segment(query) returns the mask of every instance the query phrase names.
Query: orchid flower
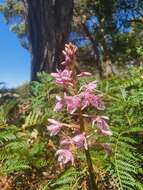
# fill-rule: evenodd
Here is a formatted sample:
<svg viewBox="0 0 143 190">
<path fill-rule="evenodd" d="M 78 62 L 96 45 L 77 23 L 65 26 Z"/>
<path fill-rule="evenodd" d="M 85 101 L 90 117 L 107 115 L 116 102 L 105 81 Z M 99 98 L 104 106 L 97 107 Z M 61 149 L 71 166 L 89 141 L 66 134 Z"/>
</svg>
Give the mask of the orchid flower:
<svg viewBox="0 0 143 190">
<path fill-rule="evenodd" d="M 77 148 L 81 149 L 79 148 L 85 148 L 87 151 L 87 140 L 84 134 L 79 134 L 74 137 L 72 139 L 73 143 L 77 146 Z"/>
<path fill-rule="evenodd" d="M 82 110 L 87 107 L 91 105 L 92 106 L 99 110 L 104 110 L 105 108 L 105 107 L 100 96 L 92 94 L 89 90 L 85 91 L 80 93 L 80 97 L 82 98 Z"/>
<path fill-rule="evenodd" d="M 81 104 L 81 100 L 79 96 L 67 96 L 65 93 L 64 97 L 65 103 L 67 107 L 67 111 L 71 114 L 73 114 L 79 107 L 80 109 Z"/>
<path fill-rule="evenodd" d="M 78 50 L 76 46 L 71 43 L 65 45 L 65 51 L 64 49 L 63 54 L 65 58 L 63 62 L 61 64 L 66 66 L 72 63 L 75 58 L 77 51 Z"/>
<path fill-rule="evenodd" d="M 57 73 L 51 73 L 51 77 L 52 75 L 54 77 L 57 84 L 63 86 L 63 87 L 74 86 L 74 81 L 72 77 L 72 71 L 70 71 L 67 69 L 66 69 L 62 71 L 61 70 L 57 70 Z"/>
<path fill-rule="evenodd" d="M 54 136 L 58 134 L 60 131 L 62 127 L 62 124 L 59 122 L 53 119 L 48 119 L 49 123 L 51 123 L 51 125 L 47 126 L 47 130 L 50 132 L 50 136 Z"/>
<path fill-rule="evenodd" d="M 73 65 L 75 64 L 76 55 L 77 51 L 77 47 L 70 43 L 65 45 L 65 48 L 63 52 L 64 60 L 61 64 L 65 66 L 65 70 L 57 70 L 57 73 L 53 73 L 51 74 L 55 79 L 56 84 L 64 87 L 64 92 L 62 97 L 56 95 L 56 104 L 53 111 L 61 111 L 64 107 L 68 113 L 72 115 L 76 112 L 75 117 L 72 117 L 72 119 L 77 119 L 79 128 L 78 133 L 68 124 L 61 123 L 55 120 L 51 119 L 48 120 L 50 124 L 47 128 L 50 133 L 50 136 L 54 136 L 58 134 L 62 127 L 66 127 L 70 126 L 70 129 L 67 131 L 63 131 L 60 136 L 64 140 L 61 140 L 60 144 L 61 148 L 56 152 L 56 156 L 58 157 L 58 161 L 64 164 L 70 163 L 74 164 L 74 158 L 72 152 L 74 149 L 72 148 L 81 149 L 85 149 L 85 152 L 87 152 L 86 156 L 88 168 L 93 168 L 88 145 L 90 146 L 87 141 L 86 127 L 84 124 L 84 116 L 89 109 L 85 110 L 85 108 L 92 107 L 96 108 L 97 112 L 106 109 L 103 102 L 101 96 L 96 94 L 98 91 L 96 90 L 97 86 L 97 82 L 95 81 L 89 83 L 79 88 L 79 81 L 77 77 L 91 76 L 91 73 L 85 71 L 80 73 L 76 76 L 76 71 L 77 65 Z M 97 116 L 89 115 L 89 118 L 92 118 L 92 124 L 96 124 L 98 134 L 105 136 L 111 136 L 112 134 L 106 121 L 108 118 L 104 116 Z M 108 145 L 104 143 L 101 145 L 108 154 L 112 151 Z M 88 171 L 91 179 L 93 175 L 92 173 L 93 169 Z M 76 134 L 75 136 L 70 137 L 68 132 Z M 71 86 L 73 88 L 67 88 Z"/>
<path fill-rule="evenodd" d="M 87 91 L 92 92 L 96 89 L 97 85 L 97 81 L 92 81 L 94 82 L 90 82 L 89 84 L 83 86 L 82 88 L 83 88 Z"/>
<path fill-rule="evenodd" d="M 54 111 L 58 112 L 59 110 L 60 112 L 61 108 L 62 110 L 65 105 L 64 99 L 59 96 L 56 96 L 56 100 L 57 100 L 56 104 L 54 108 Z"/>
<path fill-rule="evenodd" d="M 91 76 L 92 74 L 89 72 L 82 72 L 76 76 L 81 77 Z"/>
<path fill-rule="evenodd" d="M 71 162 L 73 166 L 74 164 L 74 158 L 72 154 L 69 150 L 65 149 L 59 149 L 58 151 L 57 149 L 56 156 L 58 156 L 58 161 L 64 164 L 66 164 L 70 162 Z"/>
<path fill-rule="evenodd" d="M 97 116 L 97 117 L 93 119 L 93 124 L 97 123 L 96 124 L 97 128 L 99 129 L 100 133 L 101 134 L 105 136 L 111 136 L 112 134 L 111 130 L 110 130 L 108 125 L 106 121 L 108 118 L 104 116 Z"/>
</svg>

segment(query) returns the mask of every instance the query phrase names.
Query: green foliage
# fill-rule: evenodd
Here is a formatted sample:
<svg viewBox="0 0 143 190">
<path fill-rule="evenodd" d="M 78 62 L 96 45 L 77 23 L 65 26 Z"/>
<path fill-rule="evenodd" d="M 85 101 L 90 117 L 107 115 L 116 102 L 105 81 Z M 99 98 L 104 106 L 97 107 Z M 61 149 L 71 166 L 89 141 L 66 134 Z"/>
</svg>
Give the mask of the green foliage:
<svg viewBox="0 0 143 190">
<path fill-rule="evenodd" d="M 114 63 L 119 64 L 123 66 L 126 64 L 127 65 L 133 65 L 131 64 L 137 65 L 142 64 L 143 55 L 142 57 L 143 41 L 141 40 L 142 38 L 142 30 L 143 28 L 142 23 L 138 24 L 139 23 L 134 23 L 136 24 L 132 25 L 133 29 L 132 32 L 120 34 L 120 33 L 114 37 L 114 46 L 112 54 L 112 59 Z"/>
<path fill-rule="evenodd" d="M 35 129 L 31 132 L 27 130 L 26 131 L 18 128 L 15 126 L 7 126 L 5 130 L 4 128 L 0 133 L 0 143 L 1 147 L 0 158 L 0 163 L 1 167 L 0 172 L 4 174 L 9 174 L 15 172 L 22 172 L 26 170 L 26 169 L 30 169 L 30 170 L 34 167 L 35 169 L 39 169 L 43 168 L 47 166 L 48 162 L 46 159 L 46 144 L 39 135 L 38 131 Z"/>
<path fill-rule="evenodd" d="M 135 69 L 131 69 L 128 71 L 129 72 L 124 74 L 124 78 L 123 75 L 121 80 L 120 76 L 112 79 L 108 81 L 104 81 L 101 85 L 101 91 L 103 90 L 105 93 L 105 97 L 107 100 L 107 110 L 108 114 L 110 117 L 111 121 L 111 125 L 117 128 L 122 128 L 120 129 L 125 130 L 129 128 L 137 127 L 141 127 L 143 122 L 142 115 L 142 111 L 143 107 L 142 103 L 143 97 L 142 95 L 143 91 L 142 68 L 136 69 L 138 68 L 133 68 Z"/>
<path fill-rule="evenodd" d="M 29 83 L 25 83 L 19 86 L 15 89 L 15 93 L 19 95 L 21 101 L 22 99 L 23 101 L 26 100 L 28 100 L 28 99 L 30 95 L 30 90 Z"/>
<path fill-rule="evenodd" d="M 7 102 L 5 104 L 0 106 L 0 128 L 3 127 L 5 127 L 3 126 L 7 123 L 8 119 L 8 116 L 10 112 L 11 112 L 14 107 L 15 105 L 16 107 L 17 101 L 15 100 Z"/>
<path fill-rule="evenodd" d="M 29 166 L 25 163 L 23 159 L 20 159 L 20 153 L 25 153 L 26 145 L 25 147 L 26 143 L 24 141 L 17 136 L 17 128 L 14 126 L 8 126 L 0 132 L 0 142 L 1 146 L 0 157 L 1 166 L 0 171 L 2 173 L 10 173 L 16 171 L 21 171 L 26 168 L 29 168 Z"/>
<path fill-rule="evenodd" d="M 142 140 L 143 129 L 142 127 L 143 123 L 142 112 L 143 107 L 142 103 L 143 97 L 143 85 L 142 74 L 143 68 L 133 68 L 128 71 L 124 76 L 122 74 L 122 80 L 118 77 L 112 79 L 108 81 L 103 81 L 101 84 L 101 88 L 104 92 L 105 97 L 107 102 L 107 113 L 110 118 L 110 125 L 112 128 L 114 135 L 111 140 L 113 145 L 113 153 L 111 157 L 111 163 L 112 163 L 108 169 L 116 186 L 116 188 L 121 190 L 128 189 L 132 190 L 133 189 L 142 189 L 142 183 L 139 179 L 141 167 L 143 161 L 143 157 L 141 156 L 143 151 L 142 146 L 143 141 Z"/>
<path fill-rule="evenodd" d="M 0 155 L 0 173 L 6 175 L 11 174 L 17 172 L 19 173 L 27 171 L 32 172 L 33 168 L 38 169 L 42 169 L 48 166 L 49 162 L 47 158 L 47 154 L 48 152 L 46 146 L 47 146 L 48 138 L 46 134 L 46 127 L 48 116 L 51 114 L 48 112 L 46 113 L 44 109 L 38 109 L 39 104 L 37 101 L 44 103 L 46 96 L 48 96 L 48 92 L 47 89 L 52 89 L 52 85 L 47 77 L 45 82 L 44 77 L 42 79 L 43 81 L 32 85 L 35 87 L 33 91 L 33 86 L 32 86 L 33 94 L 33 98 L 29 99 L 26 94 L 22 96 L 17 98 L 17 100 L 10 100 L 2 105 L 0 108 L 0 144 L 1 148 Z M 24 103 L 24 99 L 29 101 L 33 106 L 28 112 L 22 115 L 17 113 L 21 119 L 17 126 L 11 124 L 9 118 L 13 116 L 9 113 L 14 109 L 18 102 Z M 25 92 L 25 89 L 28 89 L 27 85 L 16 90 L 18 94 Z M 37 88 L 40 88 L 40 83 L 44 87 L 45 84 L 47 88 L 42 88 L 40 90 L 41 96 L 37 97 L 36 91 L 38 94 Z M 48 105 L 48 101 L 42 108 Z M 30 91 L 26 90 L 28 93 Z M 43 91 L 46 90 L 46 93 Z M 17 121 L 14 122 L 17 124 Z M 36 108 L 35 103 L 37 106 Z"/>
<path fill-rule="evenodd" d="M 56 93 L 55 89 L 57 88 L 53 81 L 52 77 L 49 75 L 43 72 L 44 73 L 40 73 L 38 74 L 39 80 L 39 82 L 32 82 L 31 88 L 32 96 L 31 98 L 32 106 L 33 109 L 38 108 L 38 109 L 42 108 L 44 109 L 48 109 L 48 107 L 52 105 L 53 102 L 52 101 L 48 101 L 49 99 L 52 100 L 50 95 L 54 93 L 54 92 Z"/>
<path fill-rule="evenodd" d="M 23 125 L 24 130 L 25 128 L 37 126 L 42 125 L 45 120 L 47 120 L 46 116 L 39 113 L 31 112 L 29 114 L 25 119 L 25 123 Z"/>
<path fill-rule="evenodd" d="M 131 131 L 129 130 L 121 133 L 119 131 L 113 138 L 113 142 L 114 146 L 112 159 L 111 161 L 113 165 L 108 168 L 108 170 L 113 180 L 116 187 L 116 189 L 122 190 L 127 189 L 133 190 L 134 189 L 139 189 L 141 190 L 141 188 L 139 188 L 139 181 L 137 178 L 138 173 L 139 169 L 141 166 L 141 159 L 143 159 L 139 153 L 138 154 L 137 146 L 136 148 L 137 143 L 133 138 L 130 133 Z M 137 129 L 134 130 L 137 131 Z"/>
<path fill-rule="evenodd" d="M 58 177 L 58 179 L 50 181 L 49 186 L 51 188 L 54 190 L 63 190 L 61 189 L 70 190 L 68 189 L 73 190 L 78 190 L 82 189 L 81 184 L 81 183 L 85 177 L 85 171 L 76 171 L 76 169 L 74 168 L 70 168 L 66 170 L 62 175 Z"/>
<path fill-rule="evenodd" d="M 97 87 L 103 92 L 104 99 L 106 102 L 106 111 L 105 115 L 108 115 L 110 119 L 110 126 L 113 132 L 113 137 L 105 139 L 112 147 L 112 156 L 103 156 L 104 153 L 94 146 L 91 150 L 92 159 L 96 169 L 96 173 L 100 176 L 97 177 L 99 187 L 107 189 L 111 186 L 111 189 L 122 190 L 142 190 L 142 170 L 141 165 L 143 162 L 142 136 L 143 132 L 142 127 L 143 120 L 142 116 L 143 106 L 143 89 L 142 68 L 135 68 L 130 70 L 120 78 L 120 76 L 101 81 Z M 43 171 L 49 174 L 53 173 L 53 167 L 55 163 L 55 152 L 53 149 L 47 148 L 49 139 L 46 129 L 47 119 L 52 117 L 66 122 L 70 122 L 68 116 L 64 113 L 54 113 L 53 110 L 54 100 L 57 93 L 61 92 L 61 89 L 56 88 L 51 77 L 45 73 L 41 73 L 39 76 L 39 82 L 34 82 L 31 84 L 30 91 L 26 90 L 30 96 L 21 96 L 14 100 L 10 100 L 0 106 L 0 144 L 1 148 L 0 155 L 0 173 L 6 175 L 18 175 L 30 173 L 33 174 L 36 170 L 41 176 Z M 38 181 L 38 190 L 54 190 L 67 189 L 75 190 L 82 189 L 83 182 L 87 183 L 87 171 L 84 163 L 85 159 L 82 153 L 78 153 L 77 158 L 77 162 L 81 167 L 75 169 L 72 167 L 59 173 L 56 167 L 53 179 L 42 179 Z M 10 118 L 12 117 L 11 112 L 19 102 L 24 104 L 25 100 L 29 102 L 30 108 L 23 114 L 20 113 L 16 118 L 20 117 L 21 119 L 12 124 Z M 95 76 L 87 78 L 81 78 L 80 83 L 83 84 L 93 80 Z M 105 138 L 99 139 L 93 135 L 92 138 L 101 142 L 104 142 Z M 56 147 L 58 139 L 54 138 L 52 140 Z M 25 92 L 25 88 L 22 87 L 22 92 Z M 25 86 L 27 90 L 30 87 Z M 16 92 L 20 94 L 21 90 Z"/>
<path fill-rule="evenodd" d="M 98 87 L 103 95 L 106 102 L 106 111 L 105 115 L 108 115 L 109 119 L 109 125 L 113 132 L 113 137 L 110 138 L 109 143 L 112 147 L 112 155 L 108 158 L 102 158 L 99 151 L 92 151 L 92 157 L 94 162 L 96 166 L 104 171 L 108 168 L 107 171 L 106 178 L 109 174 L 109 182 L 113 185 L 111 189 L 115 189 L 124 190 L 129 189 L 142 190 L 143 186 L 142 180 L 142 171 L 143 155 L 142 157 L 143 150 L 142 146 L 143 142 L 142 138 L 143 132 L 143 119 L 142 115 L 143 107 L 143 76 L 142 78 L 143 68 L 141 67 L 137 68 L 133 67 L 120 76 L 115 76 L 109 79 L 104 80 L 100 82 Z M 80 82 L 84 85 L 85 81 L 83 78 Z M 103 176 L 102 183 L 103 183 L 105 178 Z M 94 79 L 88 78 L 89 81 Z M 109 186 L 105 188 L 109 189 Z M 94 137 L 95 139 L 98 137 Z"/>
</svg>

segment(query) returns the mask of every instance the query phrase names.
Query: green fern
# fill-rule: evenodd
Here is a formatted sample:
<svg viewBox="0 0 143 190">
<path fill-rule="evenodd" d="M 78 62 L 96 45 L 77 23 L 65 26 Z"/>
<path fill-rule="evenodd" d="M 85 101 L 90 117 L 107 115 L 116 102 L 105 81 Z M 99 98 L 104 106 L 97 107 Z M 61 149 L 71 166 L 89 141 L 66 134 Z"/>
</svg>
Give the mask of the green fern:
<svg viewBox="0 0 143 190">
<path fill-rule="evenodd" d="M 100 87 L 104 93 L 104 97 L 106 101 L 107 110 L 105 115 L 108 115 L 110 119 L 110 126 L 112 129 L 114 135 L 112 139 L 113 148 L 113 155 L 111 160 L 111 164 L 108 170 L 113 180 L 117 190 L 127 190 L 125 189 L 134 190 L 143 190 L 143 183 L 138 179 L 140 175 L 139 171 L 140 169 L 140 165 L 143 161 L 143 159 L 141 156 L 143 150 L 141 145 L 143 141 L 142 140 L 143 128 L 142 130 L 143 119 L 142 115 L 143 107 L 143 83 L 142 74 L 143 68 L 134 68 L 127 71 L 129 72 L 122 76 L 122 78 L 116 77 L 101 82 Z"/>
<path fill-rule="evenodd" d="M 9 114 L 13 108 L 14 108 L 17 103 L 17 101 L 16 100 L 12 100 L 12 101 L 7 102 L 0 106 L 0 126 L 4 125 L 2 126 L 6 125 L 8 118 Z"/>
<path fill-rule="evenodd" d="M 138 170 L 140 166 L 141 161 L 141 157 L 139 153 L 137 151 L 136 146 L 137 142 L 131 137 L 128 134 L 131 132 L 133 132 L 133 130 L 124 132 L 118 134 L 113 137 L 114 149 L 113 157 L 112 162 L 113 166 L 109 168 L 108 169 L 109 172 L 113 180 L 117 190 L 127 190 L 125 189 L 134 190 L 141 190 L 139 187 L 139 182 L 137 178 Z"/>
<path fill-rule="evenodd" d="M 25 170 L 30 169 L 30 166 L 26 162 L 15 159 L 11 160 L 13 159 L 9 160 L 8 159 L 5 163 L 5 164 L 2 169 L 3 171 L 3 173 L 8 174 L 10 174 L 16 172 L 21 172 Z"/>
<path fill-rule="evenodd" d="M 41 125 L 45 120 L 46 119 L 47 119 L 46 115 L 44 115 L 40 113 L 34 112 L 30 112 L 29 114 L 25 119 L 25 123 L 23 125 L 24 130 L 26 128 L 37 126 L 37 125 Z"/>
<path fill-rule="evenodd" d="M 85 173 L 81 171 L 81 172 L 76 170 L 75 168 L 71 168 L 67 169 L 59 178 L 55 180 L 51 180 L 49 183 L 49 187 L 54 190 L 58 190 L 62 189 L 69 190 L 80 190 L 82 189 L 81 184 L 81 182 L 85 176 Z"/>
</svg>

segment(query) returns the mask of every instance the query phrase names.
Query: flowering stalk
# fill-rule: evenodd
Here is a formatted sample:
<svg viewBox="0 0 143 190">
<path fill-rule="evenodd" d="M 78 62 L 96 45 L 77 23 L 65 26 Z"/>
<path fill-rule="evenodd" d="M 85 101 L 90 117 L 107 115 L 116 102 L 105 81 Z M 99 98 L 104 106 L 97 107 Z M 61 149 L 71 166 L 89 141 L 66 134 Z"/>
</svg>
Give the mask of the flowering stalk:
<svg viewBox="0 0 143 190">
<path fill-rule="evenodd" d="M 88 142 L 87 144 L 87 148 L 84 148 L 86 158 L 87 166 L 88 166 L 89 180 L 90 190 L 98 190 L 97 184 L 95 182 L 95 178 L 93 166 L 91 157 L 88 145 Z M 83 133 L 85 133 L 84 119 L 82 115 L 82 111 L 83 110 L 79 109 L 78 114 L 79 114 L 80 126 L 80 131 L 81 135 Z M 73 66 L 72 69 L 73 77 L 75 80 L 75 87 L 74 89 L 75 95 L 78 93 L 77 83 L 78 84 L 76 72 L 76 67 Z M 91 74 L 87 72 L 83 72 L 78 75 L 80 76 L 91 76 Z"/>
<path fill-rule="evenodd" d="M 65 59 L 62 63 L 65 67 L 64 71 L 57 70 L 57 73 L 53 73 L 51 74 L 55 79 L 56 84 L 62 86 L 65 91 L 63 97 L 57 96 L 56 99 L 57 101 L 55 106 L 54 111 L 59 111 L 65 108 L 70 115 L 76 114 L 79 118 L 79 125 L 78 134 L 74 133 L 74 137 L 67 136 L 66 139 L 64 134 L 64 139 L 61 139 L 61 149 L 57 150 L 56 155 L 58 157 L 58 161 L 63 164 L 66 164 L 70 162 L 74 165 L 74 161 L 73 150 L 78 149 L 84 149 L 88 168 L 90 190 L 98 190 L 98 186 L 95 182 L 95 175 L 92 161 L 89 149 L 84 122 L 84 116 L 88 117 L 91 121 L 92 125 L 96 125 L 98 134 L 105 136 L 109 136 L 113 134 L 109 129 L 109 127 L 106 121 L 108 118 L 104 116 L 97 116 L 93 115 L 93 116 L 86 114 L 86 107 L 92 107 L 100 111 L 106 109 L 103 103 L 100 95 L 95 95 L 94 92 L 96 88 L 96 80 L 88 84 L 83 86 L 78 90 L 78 77 L 90 76 L 92 74 L 88 72 L 82 72 L 77 75 L 77 65 L 75 65 L 75 61 L 76 57 L 77 47 L 71 44 L 65 44 L 65 49 L 63 52 Z M 53 119 L 48 119 L 50 124 L 47 128 L 50 133 L 50 136 L 54 136 L 59 134 L 62 130 L 68 128 L 72 129 L 69 124 L 62 123 Z M 107 151 L 108 153 L 110 149 L 108 145 L 104 143 L 100 145 Z"/>
<path fill-rule="evenodd" d="M 91 156 L 89 150 L 88 143 L 87 145 L 87 149 L 85 149 L 85 152 L 87 164 L 88 168 L 89 176 L 90 190 L 98 190 L 98 187 L 96 183 L 95 182 L 95 177 L 92 161 Z M 80 118 L 80 128 L 81 132 L 85 132 L 84 121 L 81 110 L 79 114 Z"/>
</svg>

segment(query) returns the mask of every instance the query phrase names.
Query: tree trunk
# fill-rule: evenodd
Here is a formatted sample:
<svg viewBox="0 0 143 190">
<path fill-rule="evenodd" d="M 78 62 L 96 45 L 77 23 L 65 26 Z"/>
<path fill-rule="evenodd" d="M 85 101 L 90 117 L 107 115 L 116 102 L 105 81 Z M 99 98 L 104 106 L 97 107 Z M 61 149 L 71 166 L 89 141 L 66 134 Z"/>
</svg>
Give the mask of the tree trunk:
<svg viewBox="0 0 143 190">
<path fill-rule="evenodd" d="M 104 56 L 103 60 L 104 60 L 103 66 L 104 70 L 104 77 L 109 77 L 113 75 L 114 73 L 113 67 L 112 66 L 112 62 L 111 60 L 109 48 L 108 49 L 107 43 L 105 39 L 106 34 L 105 31 L 105 24 L 106 26 L 105 21 L 105 19 L 102 19 L 101 22 L 101 26 L 99 30 L 100 33 L 102 37 L 102 44 L 104 51 Z"/>
<path fill-rule="evenodd" d="M 73 13 L 73 0 L 26 0 L 27 6 L 28 12 L 27 10 L 28 26 L 29 36 L 29 40 L 31 44 L 32 61 L 31 76 L 31 80 L 37 80 L 37 72 L 45 71 L 46 72 L 50 72 L 48 73 L 55 71 L 57 67 L 58 68 L 60 63 L 62 59 L 62 50 L 64 49 L 64 45 L 67 41 L 68 39 L 68 35 L 70 31 L 70 27 Z"/>
<path fill-rule="evenodd" d="M 92 35 L 88 29 L 88 28 L 85 23 L 82 23 L 83 28 L 85 33 L 89 39 L 91 41 L 94 53 L 95 61 L 96 65 L 96 69 L 97 69 L 99 73 L 99 77 L 102 78 L 103 76 L 103 72 L 102 67 L 100 61 L 100 53 L 98 48 L 98 44 L 94 38 L 93 39 Z"/>
</svg>

